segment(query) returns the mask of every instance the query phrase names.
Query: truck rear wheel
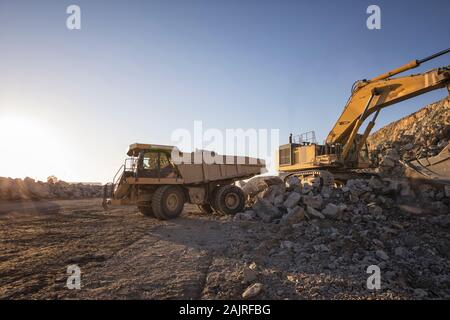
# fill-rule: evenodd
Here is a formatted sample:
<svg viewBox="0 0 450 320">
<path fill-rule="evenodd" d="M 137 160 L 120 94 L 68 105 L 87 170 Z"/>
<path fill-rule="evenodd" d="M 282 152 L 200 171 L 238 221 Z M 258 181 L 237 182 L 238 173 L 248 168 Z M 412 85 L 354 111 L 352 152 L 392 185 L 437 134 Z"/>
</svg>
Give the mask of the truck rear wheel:
<svg viewBox="0 0 450 320">
<path fill-rule="evenodd" d="M 245 206 L 245 197 L 243 191 L 239 187 L 232 185 L 226 185 L 220 187 L 215 193 L 214 200 L 213 198 L 214 203 L 213 207 L 220 213 L 225 214 L 235 214 L 242 211 Z"/>
<path fill-rule="evenodd" d="M 172 186 L 162 186 L 157 189 L 154 194 L 152 198 L 152 207 L 155 217 L 161 220 L 165 220 L 172 219 L 178 217 L 181 213 L 183 209 L 185 201 L 185 196 L 183 191 L 180 187 L 176 186 Z"/>
<path fill-rule="evenodd" d="M 146 204 L 142 204 L 138 205 L 138 209 L 143 215 L 151 217 L 154 217 L 154 213 L 150 203 Z"/>
</svg>

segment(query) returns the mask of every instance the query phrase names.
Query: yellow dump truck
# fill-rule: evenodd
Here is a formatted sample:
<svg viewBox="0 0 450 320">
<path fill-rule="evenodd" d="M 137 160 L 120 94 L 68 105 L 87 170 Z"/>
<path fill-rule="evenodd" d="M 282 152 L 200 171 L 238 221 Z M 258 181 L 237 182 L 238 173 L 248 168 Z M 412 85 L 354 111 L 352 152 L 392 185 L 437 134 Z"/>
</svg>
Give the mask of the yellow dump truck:
<svg viewBox="0 0 450 320">
<path fill-rule="evenodd" d="M 243 210 L 245 203 L 244 192 L 233 183 L 238 180 L 247 179 L 255 175 L 265 172 L 265 164 L 263 160 L 248 157 L 222 156 L 206 151 L 198 151 L 190 153 L 181 153 L 172 146 L 163 145 L 134 143 L 130 145 L 127 155 L 129 156 L 116 174 L 112 183 L 108 183 L 104 187 L 103 205 L 105 209 L 112 205 L 136 205 L 141 213 L 163 220 L 175 218 L 180 215 L 186 202 L 197 205 L 204 213 L 210 213 L 214 211 L 224 214 L 234 214 Z"/>
</svg>

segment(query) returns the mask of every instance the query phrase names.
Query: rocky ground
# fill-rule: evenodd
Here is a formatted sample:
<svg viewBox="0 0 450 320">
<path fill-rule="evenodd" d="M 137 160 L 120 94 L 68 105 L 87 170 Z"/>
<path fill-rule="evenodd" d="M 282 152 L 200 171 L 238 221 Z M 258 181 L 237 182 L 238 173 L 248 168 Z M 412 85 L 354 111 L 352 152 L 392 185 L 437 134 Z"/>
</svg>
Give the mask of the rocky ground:
<svg viewBox="0 0 450 320">
<path fill-rule="evenodd" d="M 41 202 L 8 202 L 0 204 L 0 299 L 36 298 L 41 299 L 90 298 L 135 299 L 240 299 L 244 298 L 281 299 L 450 299 L 450 217 L 448 213 L 426 207 L 421 209 L 412 201 L 392 201 L 399 195 L 388 182 L 354 181 L 341 188 L 323 191 L 313 183 L 292 181 L 286 186 L 272 178 L 269 187 L 252 195 L 253 207 L 234 217 L 202 214 L 193 206 L 187 204 L 181 218 L 169 221 L 161 221 L 143 216 L 134 207 L 123 207 L 104 212 L 101 208 L 100 199 Z M 66 288 L 67 266 L 77 264 L 81 269 L 81 290 L 70 290 Z M 369 290 L 366 285 L 368 276 L 367 269 L 372 264 L 381 269 L 381 290 Z M 447 206 L 449 199 L 447 193 L 440 202 Z M 263 179 L 257 186 L 267 186 L 267 179 Z"/>
</svg>

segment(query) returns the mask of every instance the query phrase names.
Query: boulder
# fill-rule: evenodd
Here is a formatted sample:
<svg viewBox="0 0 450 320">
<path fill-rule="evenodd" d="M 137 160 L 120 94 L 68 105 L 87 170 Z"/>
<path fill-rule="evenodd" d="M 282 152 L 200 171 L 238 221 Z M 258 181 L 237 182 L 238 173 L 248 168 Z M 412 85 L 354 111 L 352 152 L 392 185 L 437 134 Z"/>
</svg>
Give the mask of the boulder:
<svg viewBox="0 0 450 320">
<path fill-rule="evenodd" d="M 270 187 L 273 186 L 279 185 L 280 190 L 284 190 L 285 186 L 283 180 L 276 176 L 261 176 L 257 177 L 254 177 L 248 180 L 245 184 L 242 189 L 246 196 L 251 198 L 264 191 Z"/>
<path fill-rule="evenodd" d="M 302 200 L 304 204 L 311 207 L 316 209 L 320 209 L 321 208 L 323 203 L 323 199 L 321 195 L 311 196 L 307 195 L 309 196 L 303 196 Z"/>
<path fill-rule="evenodd" d="M 290 188 L 301 187 L 301 183 L 300 179 L 296 176 L 290 176 L 287 180 L 286 184 L 288 188 Z"/>
<path fill-rule="evenodd" d="M 388 261 L 389 257 L 383 250 L 377 250 L 376 252 L 376 256 L 381 259 L 386 261 L 387 259 Z"/>
<path fill-rule="evenodd" d="M 269 223 L 276 219 L 281 218 L 282 214 L 271 202 L 266 199 L 260 199 L 254 203 L 252 207 L 252 208 L 256 213 L 257 216 L 261 218 L 263 222 Z"/>
<path fill-rule="evenodd" d="M 287 208 L 292 208 L 297 205 L 301 197 L 301 196 L 299 193 L 295 192 L 291 192 L 288 196 L 286 200 L 284 201 L 283 206 Z"/>
<path fill-rule="evenodd" d="M 305 211 L 302 207 L 298 206 L 293 207 L 295 208 L 289 209 L 288 208 L 288 213 L 284 215 L 283 216 L 281 222 L 282 223 L 291 224 L 295 224 L 305 220 L 306 218 Z"/>
<path fill-rule="evenodd" d="M 322 214 L 327 217 L 331 217 L 333 218 L 337 216 L 341 211 L 341 208 L 334 204 L 330 203 L 322 210 Z"/>
<path fill-rule="evenodd" d="M 307 206 L 307 213 L 312 216 L 322 219 L 325 219 L 325 216 L 319 211 L 313 208 L 314 207 Z"/>
</svg>

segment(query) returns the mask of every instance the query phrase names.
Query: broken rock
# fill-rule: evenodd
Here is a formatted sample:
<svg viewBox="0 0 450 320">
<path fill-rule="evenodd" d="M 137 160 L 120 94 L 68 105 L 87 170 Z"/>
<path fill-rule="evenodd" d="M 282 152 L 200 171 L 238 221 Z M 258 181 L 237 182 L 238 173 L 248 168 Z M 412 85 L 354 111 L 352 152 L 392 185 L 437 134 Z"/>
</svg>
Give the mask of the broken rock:
<svg viewBox="0 0 450 320">
<path fill-rule="evenodd" d="M 243 293 L 241 298 L 248 299 L 252 298 L 258 295 L 262 291 L 263 287 L 264 286 L 260 283 L 255 283 L 247 288 Z"/>
<path fill-rule="evenodd" d="M 238 213 L 235 215 L 233 219 L 236 220 L 250 221 L 255 220 L 257 216 L 256 213 L 252 210 L 246 210 L 248 211 Z"/>
<path fill-rule="evenodd" d="M 284 201 L 283 206 L 287 208 L 292 208 L 297 205 L 301 197 L 301 196 L 299 193 L 295 192 L 291 192 L 286 200 Z"/>
<path fill-rule="evenodd" d="M 321 195 L 316 195 L 318 196 L 304 196 L 302 200 L 303 200 L 303 203 L 315 209 L 320 209 L 323 203 L 323 200 Z"/>
<path fill-rule="evenodd" d="M 325 219 L 325 216 L 319 211 L 309 206 L 307 206 L 307 213 L 313 216 L 321 219 Z"/>
<path fill-rule="evenodd" d="M 256 265 L 257 264 L 253 263 L 248 266 L 245 267 L 243 273 L 243 282 L 246 283 L 250 283 L 256 280 L 258 276 L 258 273 L 256 269 Z"/>
<path fill-rule="evenodd" d="M 338 206 L 334 204 L 330 203 L 322 210 L 322 214 L 328 217 L 336 217 L 340 212 L 341 211 L 339 206 Z"/>
<path fill-rule="evenodd" d="M 295 208 L 289 209 L 288 208 L 288 213 L 283 216 L 282 219 L 282 223 L 296 224 L 304 220 L 305 220 L 306 216 L 305 215 L 305 211 L 302 207 L 298 206 L 293 207 Z"/>
<path fill-rule="evenodd" d="M 263 221 L 263 222 L 268 223 L 272 222 L 273 220 L 281 217 L 282 215 L 280 211 L 266 199 L 259 199 L 258 201 L 253 204 L 252 208 L 256 213 L 256 215 L 260 217 Z"/>
<path fill-rule="evenodd" d="M 376 252 L 376 256 L 381 259 L 386 261 L 387 259 L 388 261 L 389 257 L 383 250 L 377 250 Z"/>
</svg>

